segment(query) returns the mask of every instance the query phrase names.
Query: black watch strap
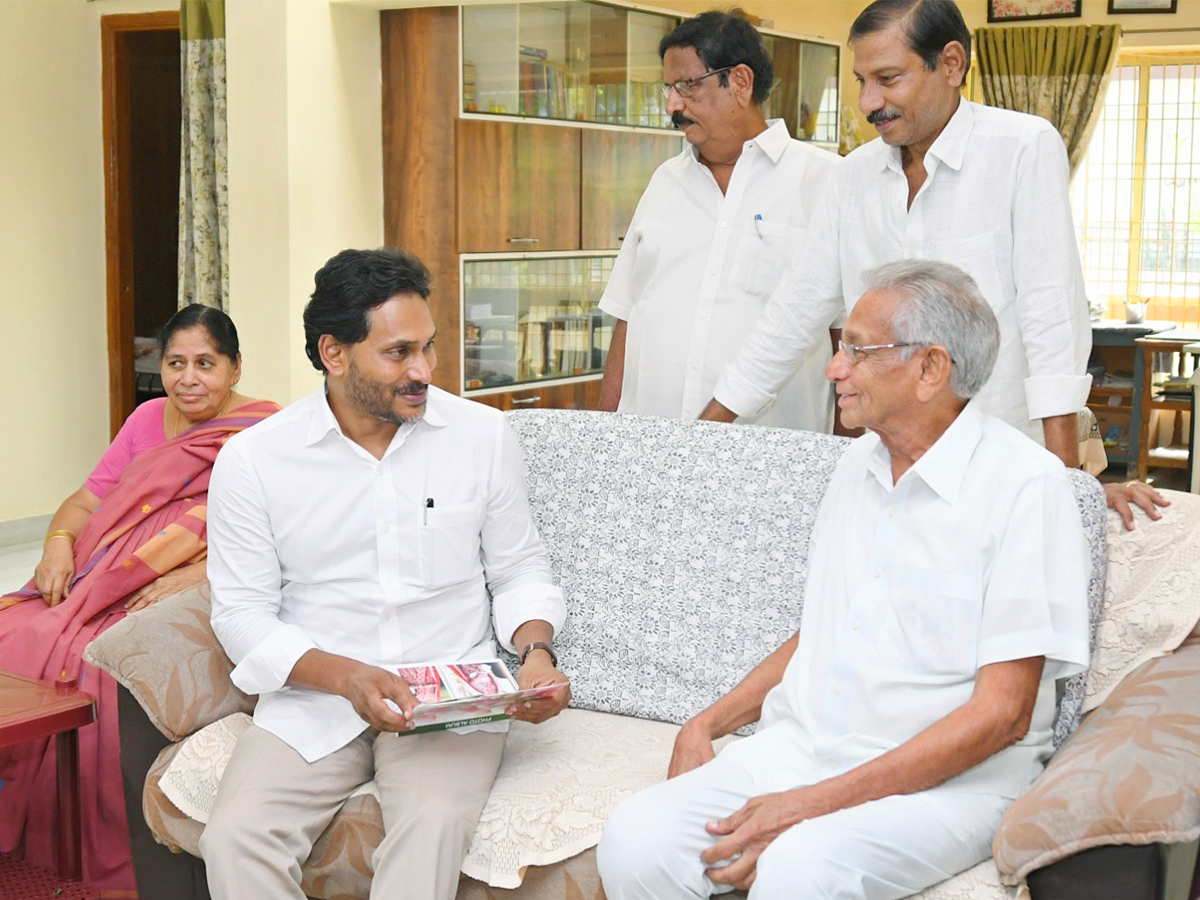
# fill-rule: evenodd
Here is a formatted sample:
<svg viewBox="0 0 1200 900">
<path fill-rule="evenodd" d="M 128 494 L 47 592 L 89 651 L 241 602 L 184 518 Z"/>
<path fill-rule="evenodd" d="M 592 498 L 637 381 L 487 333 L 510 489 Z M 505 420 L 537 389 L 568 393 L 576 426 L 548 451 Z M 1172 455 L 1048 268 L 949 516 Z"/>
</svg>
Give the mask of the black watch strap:
<svg viewBox="0 0 1200 900">
<path fill-rule="evenodd" d="M 557 668 L 558 659 L 551 645 L 547 643 L 538 641 L 530 643 L 523 648 L 520 653 L 520 661 L 523 666 L 529 653 L 536 649 L 544 650 L 549 654 L 552 664 Z"/>
</svg>

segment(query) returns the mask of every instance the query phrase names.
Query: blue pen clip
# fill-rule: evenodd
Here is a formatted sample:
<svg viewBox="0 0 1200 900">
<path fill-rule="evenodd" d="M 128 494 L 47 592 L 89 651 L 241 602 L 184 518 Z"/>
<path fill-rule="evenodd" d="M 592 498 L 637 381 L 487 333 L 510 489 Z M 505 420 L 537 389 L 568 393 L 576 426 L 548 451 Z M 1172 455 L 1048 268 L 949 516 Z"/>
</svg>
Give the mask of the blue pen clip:
<svg viewBox="0 0 1200 900">
<path fill-rule="evenodd" d="M 761 224 L 763 220 L 763 214 L 759 213 L 754 215 L 754 224 L 756 232 L 759 238 L 762 239 L 763 237 L 761 229 Z"/>
</svg>

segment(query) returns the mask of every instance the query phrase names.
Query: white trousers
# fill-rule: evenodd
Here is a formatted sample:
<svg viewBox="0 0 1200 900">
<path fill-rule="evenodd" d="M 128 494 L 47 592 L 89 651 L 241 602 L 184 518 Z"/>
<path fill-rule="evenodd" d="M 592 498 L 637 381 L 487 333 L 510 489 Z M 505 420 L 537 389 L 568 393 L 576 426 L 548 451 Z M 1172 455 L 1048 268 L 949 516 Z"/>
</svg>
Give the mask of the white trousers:
<svg viewBox="0 0 1200 900">
<path fill-rule="evenodd" d="M 893 900 L 907 897 L 975 865 L 991 856 L 991 841 L 1001 816 L 1012 800 L 992 795 L 968 793 L 942 787 L 916 794 L 892 796 L 799 823 L 779 835 L 759 857 L 749 897 L 753 900 Z M 709 880 L 700 854 L 718 840 L 706 832 L 704 823 L 725 818 L 760 793 L 747 769 L 720 757 L 702 767 L 641 792 L 625 801 L 610 818 L 597 851 L 597 863 L 608 900 L 693 900 L 732 890 Z"/>
<path fill-rule="evenodd" d="M 199 843 L 213 900 L 306 900 L 301 887 L 301 868 L 313 845 L 351 792 L 374 777 L 384 820 L 384 836 L 372 858 L 371 899 L 454 900 L 461 866 L 498 768 L 506 734 L 475 731 L 464 735 L 446 731 L 400 736 L 367 731 L 339 750 L 311 764 L 275 735 L 253 725 L 240 737 L 219 786 L 214 808 Z"/>
</svg>

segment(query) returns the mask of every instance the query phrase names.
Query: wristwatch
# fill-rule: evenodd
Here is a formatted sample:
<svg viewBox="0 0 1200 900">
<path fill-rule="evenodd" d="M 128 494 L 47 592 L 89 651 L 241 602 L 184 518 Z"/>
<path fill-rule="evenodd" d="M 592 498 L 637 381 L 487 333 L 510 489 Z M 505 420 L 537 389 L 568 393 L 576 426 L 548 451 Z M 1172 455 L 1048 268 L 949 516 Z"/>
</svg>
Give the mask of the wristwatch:
<svg viewBox="0 0 1200 900">
<path fill-rule="evenodd" d="M 524 664 L 529 653 L 536 649 L 544 650 L 549 654 L 553 666 L 557 668 L 557 657 L 553 649 L 550 644 L 538 641 L 530 643 L 523 648 L 520 653 L 519 658 L 522 665 Z"/>
</svg>

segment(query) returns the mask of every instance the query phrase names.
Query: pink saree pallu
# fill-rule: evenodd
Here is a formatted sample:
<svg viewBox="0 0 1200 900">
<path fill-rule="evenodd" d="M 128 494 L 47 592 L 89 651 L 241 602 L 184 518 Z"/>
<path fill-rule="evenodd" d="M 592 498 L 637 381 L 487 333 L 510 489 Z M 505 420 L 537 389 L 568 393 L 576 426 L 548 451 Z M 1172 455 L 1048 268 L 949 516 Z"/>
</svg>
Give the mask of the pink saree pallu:
<svg viewBox="0 0 1200 900">
<path fill-rule="evenodd" d="M 266 418 L 279 407 L 260 400 L 191 429 L 171 441 L 138 456 L 127 465 L 118 484 L 105 496 L 74 544 L 76 571 L 68 599 L 50 608 L 30 581 L 22 590 L 0 598 L 0 669 L 51 681 L 65 672 L 97 699 L 98 722 L 79 730 L 83 880 L 106 897 L 137 897 L 130 854 L 120 766 L 116 682 L 81 660 L 84 648 L 93 639 L 128 613 L 123 604 L 129 595 L 169 571 L 204 558 L 206 551 L 206 499 L 212 464 L 228 437 Z M 0 752 L 0 853 L 22 849 L 27 863 L 54 868 L 56 775 L 54 741 L 32 741 Z"/>
</svg>

